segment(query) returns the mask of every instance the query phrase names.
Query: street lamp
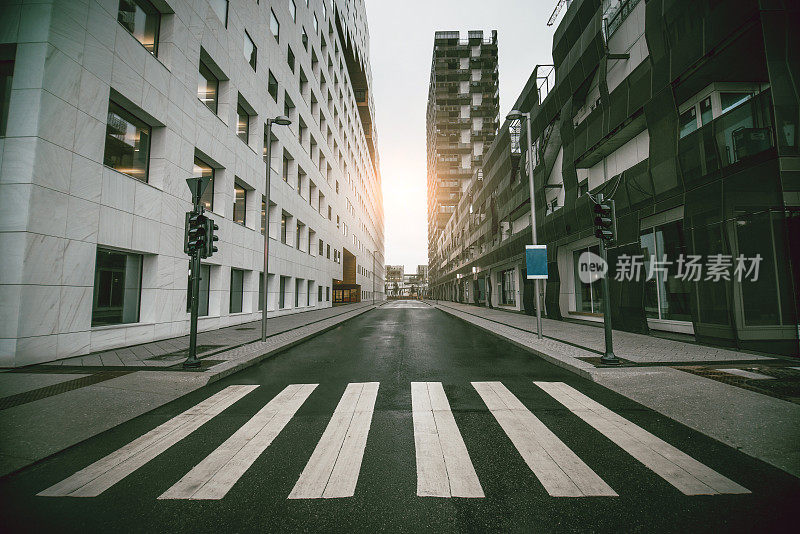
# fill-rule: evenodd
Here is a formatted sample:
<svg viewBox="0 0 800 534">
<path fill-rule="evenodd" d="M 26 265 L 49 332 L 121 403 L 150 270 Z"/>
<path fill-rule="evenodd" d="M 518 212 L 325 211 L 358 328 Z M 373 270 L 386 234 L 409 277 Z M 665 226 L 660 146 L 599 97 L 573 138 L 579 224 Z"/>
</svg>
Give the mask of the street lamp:
<svg viewBox="0 0 800 534">
<path fill-rule="evenodd" d="M 262 304 L 262 332 L 261 341 L 266 343 L 267 335 L 267 306 L 268 284 L 268 260 L 269 238 L 269 205 L 270 183 L 271 161 L 271 131 L 273 123 L 282 126 L 287 126 L 291 124 L 291 120 L 285 116 L 280 115 L 272 119 L 266 119 L 265 154 L 266 163 L 265 194 L 264 251 L 263 286 L 261 306 Z"/>
<path fill-rule="evenodd" d="M 530 113 L 524 113 L 518 110 L 512 110 L 507 116 L 507 120 L 524 120 L 526 124 L 526 130 L 528 145 L 528 175 L 530 196 L 531 212 L 532 244 L 538 245 L 535 209 L 535 200 L 532 150 L 534 149 L 531 136 Z M 537 321 L 537 338 L 542 340 L 542 329 L 539 279 L 534 280 L 535 301 Z"/>
</svg>

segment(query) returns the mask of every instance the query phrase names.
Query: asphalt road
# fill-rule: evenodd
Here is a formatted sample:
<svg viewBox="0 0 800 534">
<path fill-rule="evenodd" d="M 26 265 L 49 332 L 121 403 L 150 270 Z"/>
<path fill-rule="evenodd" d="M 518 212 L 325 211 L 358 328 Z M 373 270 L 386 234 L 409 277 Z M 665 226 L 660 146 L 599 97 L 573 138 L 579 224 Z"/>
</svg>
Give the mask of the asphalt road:
<svg viewBox="0 0 800 534">
<path fill-rule="evenodd" d="M 419 303 L 391 303 L 352 320 L 316 338 L 0 480 L 0 531 L 292 532 L 297 531 L 369 532 L 548 531 L 612 532 L 791 531 L 799 527 L 800 482 L 796 478 L 704 436 L 589 381 L 580 378 L 439 311 Z M 673 469 L 663 476 L 624 449 L 533 382 L 567 384 L 561 391 L 577 391 L 636 426 L 662 440 L 649 441 L 658 451 L 664 441 L 691 457 L 690 470 L 708 468 L 724 483 L 750 491 L 742 494 L 688 495 L 666 479 L 677 476 Z M 90 497 L 36 495 L 61 482 L 130 443 L 156 428 L 219 393 L 240 385 L 258 386 L 239 391 L 240 398 L 174 443 L 159 454 L 127 460 L 95 481 L 111 479 L 106 490 Z M 421 401 L 416 442 L 411 382 L 441 382 L 456 425 L 449 425 L 446 410 L 427 420 Z M 537 477 L 525 458 L 538 458 L 544 474 L 554 460 L 575 480 L 592 479 L 596 492 L 611 491 L 611 496 L 559 496 L 547 474 Z M 160 498 L 190 474 L 200 481 L 213 465 L 225 467 L 212 484 L 228 489 L 213 499 Z M 442 471 L 455 493 L 460 479 L 485 494 L 478 498 L 417 496 L 419 489 L 441 482 Z M 492 413 L 480 392 L 489 387 L 505 399 L 516 397 L 524 406 L 515 412 L 528 422 L 517 426 L 506 411 Z M 320 482 L 331 497 L 358 478 L 352 497 L 304 498 L 303 489 L 313 492 Z M 422 456 L 419 474 L 417 454 L 437 445 L 448 452 Z M 442 404 L 436 384 L 428 387 L 431 405 Z M 252 462 L 218 462 L 234 454 L 233 448 Z M 462 460 L 436 472 L 443 455 Z M 434 422 L 433 439 L 422 431 L 425 421 Z M 332 473 L 321 468 L 326 459 L 336 463 Z M 547 454 L 536 456 L 536 443 L 541 443 Z M 137 443 L 158 448 L 157 439 Z M 602 428 L 611 433 L 620 431 L 612 424 Z M 531 416 L 545 428 L 531 427 Z M 378 387 L 371 415 L 371 394 Z M 342 414 L 333 415 L 341 401 Z"/>
</svg>

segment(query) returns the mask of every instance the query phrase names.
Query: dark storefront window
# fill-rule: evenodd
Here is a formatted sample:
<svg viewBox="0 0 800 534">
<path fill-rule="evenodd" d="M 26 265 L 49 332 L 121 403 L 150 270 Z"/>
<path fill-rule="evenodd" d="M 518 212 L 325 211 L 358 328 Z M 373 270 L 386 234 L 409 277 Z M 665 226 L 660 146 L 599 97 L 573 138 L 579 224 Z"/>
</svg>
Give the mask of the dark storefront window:
<svg viewBox="0 0 800 534">
<path fill-rule="evenodd" d="M 231 269 L 230 303 L 230 313 L 238 313 L 242 312 L 243 306 L 243 283 L 244 271 L 239 269 Z"/>
<path fill-rule="evenodd" d="M 512 269 L 501 272 L 502 295 L 502 305 L 516 305 L 516 292 L 514 274 L 514 270 Z"/>
<path fill-rule="evenodd" d="M 139 321 L 139 312 L 141 289 L 141 270 L 142 256 L 138 254 L 131 254 L 98 248 L 96 258 L 92 320 L 92 326 L 99 326 L 130 323 L 135 323 Z"/>
<path fill-rule="evenodd" d="M 198 305 L 198 316 L 208 316 L 209 312 L 210 280 L 210 265 L 201 265 L 200 273 L 200 277 Z M 187 313 L 191 312 L 191 275 L 188 276 L 187 291 Z"/>
<path fill-rule="evenodd" d="M 652 265 L 653 277 L 645 281 L 644 294 L 644 304 L 646 317 L 665 320 L 692 321 L 689 306 L 691 281 L 677 279 L 678 270 L 678 258 L 688 256 L 684 237 L 682 221 L 675 221 L 667 224 L 643 230 L 640 237 L 641 246 L 644 257 L 643 276 L 648 277 L 651 271 L 651 261 L 657 262 Z M 666 269 L 666 275 L 662 270 Z"/>
<path fill-rule="evenodd" d="M 590 284 L 585 283 L 581 281 L 578 270 L 579 266 L 579 258 L 583 253 L 588 251 L 599 256 L 599 245 L 594 245 L 589 247 L 578 249 L 573 252 L 574 277 L 576 309 L 577 312 L 594 313 L 596 314 L 603 313 L 602 304 L 602 281 L 598 280 Z"/>
<path fill-rule="evenodd" d="M 738 217 L 736 221 L 736 235 L 739 254 L 746 258 L 761 257 L 758 274 L 758 278 L 754 280 L 752 276 L 745 279 L 740 283 L 742 303 L 745 325 L 750 326 L 792 324 L 796 323 L 789 280 L 788 263 L 785 253 L 785 234 L 784 219 L 780 214 L 773 212 L 764 212 Z"/>
<path fill-rule="evenodd" d="M 104 164 L 120 172 L 147 183 L 151 129 L 150 126 L 139 120 L 111 100 L 108 111 L 104 156 Z"/>
</svg>

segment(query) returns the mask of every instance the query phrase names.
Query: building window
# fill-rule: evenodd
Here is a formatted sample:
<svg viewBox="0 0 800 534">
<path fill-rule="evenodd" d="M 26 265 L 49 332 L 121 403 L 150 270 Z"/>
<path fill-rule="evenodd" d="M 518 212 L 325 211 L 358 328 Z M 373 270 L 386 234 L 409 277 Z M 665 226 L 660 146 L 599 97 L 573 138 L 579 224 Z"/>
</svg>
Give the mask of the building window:
<svg viewBox="0 0 800 534">
<path fill-rule="evenodd" d="M 287 62 L 290 68 L 294 74 L 295 70 L 296 59 L 291 47 L 287 47 Z"/>
<path fill-rule="evenodd" d="M 98 248 L 96 255 L 92 320 L 92 326 L 99 326 L 130 323 L 135 323 L 139 321 L 139 314 L 141 287 L 142 255 L 132 254 Z"/>
<path fill-rule="evenodd" d="M 318 286 L 318 302 L 322 302 L 323 300 L 323 288 L 322 286 Z"/>
<path fill-rule="evenodd" d="M 272 34 L 277 41 L 279 41 L 279 37 L 280 25 L 274 13 L 274 11 L 270 10 L 270 29 Z"/>
<path fill-rule="evenodd" d="M 130 32 L 132 36 L 138 40 L 152 55 L 157 55 L 158 38 L 160 19 L 160 14 L 152 4 L 147 0 L 120 0 L 118 12 L 118 22 Z"/>
<path fill-rule="evenodd" d="M 294 0 L 289 0 L 289 10 L 291 17 L 294 22 L 296 22 L 296 6 Z"/>
<path fill-rule="evenodd" d="M 300 291 L 302 284 L 302 280 L 298 278 L 299 279 L 295 279 L 295 299 L 294 304 L 295 308 L 301 307 L 300 306 Z"/>
<path fill-rule="evenodd" d="M 502 304 L 512 306 L 516 304 L 516 291 L 515 284 L 514 269 L 511 269 L 501 272 L 502 293 L 501 291 Z"/>
<path fill-rule="evenodd" d="M 247 190 L 236 183 L 234 187 L 235 196 L 233 208 L 233 221 L 239 224 L 245 225 L 246 203 Z"/>
<path fill-rule="evenodd" d="M 201 197 L 201 203 L 207 211 L 213 211 L 214 189 L 214 169 L 199 158 L 195 157 L 193 169 L 193 177 L 198 178 L 208 177 L 210 180 Z"/>
<path fill-rule="evenodd" d="M 114 102 L 110 100 L 107 121 L 107 130 L 105 143 L 104 164 L 120 172 L 147 183 L 151 130 L 150 126 L 136 118 Z"/>
<path fill-rule="evenodd" d="M 240 102 L 237 106 L 237 136 L 241 139 L 247 144 L 249 143 L 249 130 L 250 116 Z"/>
<path fill-rule="evenodd" d="M 229 313 L 238 313 L 242 312 L 243 306 L 243 285 L 244 271 L 239 269 L 231 269 L 230 303 Z"/>
<path fill-rule="evenodd" d="M 0 45 L 0 136 L 5 136 L 6 132 L 10 101 L 15 61 L 16 49 L 16 45 L 12 44 Z"/>
<path fill-rule="evenodd" d="M 316 14 L 314 14 L 313 17 L 313 24 L 315 33 L 318 33 L 319 29 L 318 24 L 318 20 Z"/>
<path fill-rule="evenodd" d="M 216 14 L 221 21 L 222 21 L 223 25 L 227 27 L 228 6 L 229 2 L 228 0 L 210 0 L 212 9 Z"/>
<path fill-rule="evenodd" d="M 303 46 L 306 51 L 308 52 L 308 46 L 309 40 L 308 35 L 304 27 L 302 28 L 301 41 Z"/>
<path fill-rule="evenodd" d="M 575 311 L 579 312 L 599 314 L 603 313 L 602 302 L 603 302 L 602 285 L 602 280 L 598 279 L 590 284 L 582 282 L 579 275 L 579 259 L 582 254 L 587 251 L 599 256 L 599 245 L 594 245 L 589 247 L 578 249 L 573 252 L 574 276 L 576 308 Z"/>
<path fill-rule="evenodd" d="M 331 258 L 330 250 L 330 246 L 328 243 L 326 246 L 326 258 L 329 259 Z"/>
<path fill-rule="evenodd" d="M 218 100 L 219 80 L 201 60 L 199 65 L 198 88 L 198 97 L 212 112 L 216 114 L 218 110 Z"/>
<path fill-rule="evenodd" d="M 270 70 L 268 73 L 268 92 L 276 103 L 278 99 L 278 82 Z"/>
<path fill-rule="evenodd" d="M 256 70 L 257 48 L 248 33 L 245 29 L 244 36 L 244 46 L 243 50 L 245 58 L 253 69 Z"/>
<path fill-rule="evenodd" d="M 328 286 L 326 286 L 326 301 L 330 302 L 330 287 Z"/>
<path fill-rule="evenodd" d="M 200 272 L 200 279 L 198 297 L 198 316 L 208 316 L 209 312 L 210 278 L 210 265 L 201 265 Z M 191 279 L 191 274 L 189 274 L 187 278 L 187 305 L 186 312 L 191 313 L 191 296 L 192 292 Z"/>
<path fill-rule="evenodd" d="M 284 276 L 280 276 L 279 293 L 279 309 L 284 309 L 286 304 L 285 300 L 286 292 L 286 288 L 288 277 Z"/>
<path fill-rule="evenodd" d="M 318 254 L 321 258 L 324 254 L 324 244 L 322 239 L 319 239 L 318 242 Z"/>
<path fill-rule="evenodd" d="M 644 260 L 643 272 L 655 274 L 652 278 L 644 282 L 644 303 L 645 313 L 648 318 L 667 320 L 692 321 L 689 305 L 692 282 L 678 278 L 678 258 L 686 257 L 688 249 L 684 240 L 683 221 L 676 221 L 644 230 L 640 234 L 640 243 Z M 656 263 L 651 266 L 651 261 Z"/>
<path fill-rule="evenodd" d="M 287 217 L 286 213 L 282 213 L 281 220 L 281 242 L 285 244 L 287 244 Z"/>
<path fill-rule="evenodd" d="M 266 197 L 262 194 L 261 205 L 261 231 L 262 235 L 266 235 L 267 221 L 267 216 Z"/>
</svg>

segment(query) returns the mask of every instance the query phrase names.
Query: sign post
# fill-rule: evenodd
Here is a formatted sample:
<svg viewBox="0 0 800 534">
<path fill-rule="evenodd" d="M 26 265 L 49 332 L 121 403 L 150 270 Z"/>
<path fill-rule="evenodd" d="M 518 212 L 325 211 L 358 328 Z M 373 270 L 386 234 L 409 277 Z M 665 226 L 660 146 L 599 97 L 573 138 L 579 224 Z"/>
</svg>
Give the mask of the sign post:
<svg viewBox="0 0 800 534">
<path fill-rule="evenodd" d="M 541 301 L 540 296 L 540 280 L 545 280 L 548 278 L 547 263 L 547 254 L 546 245 L 536 245 L 526 245 L 526 261 L 527 279 L 534 280 L 535 303 L 537 322 L 537 335 L 538 339 L 542 339 Z"/>
</svg>

